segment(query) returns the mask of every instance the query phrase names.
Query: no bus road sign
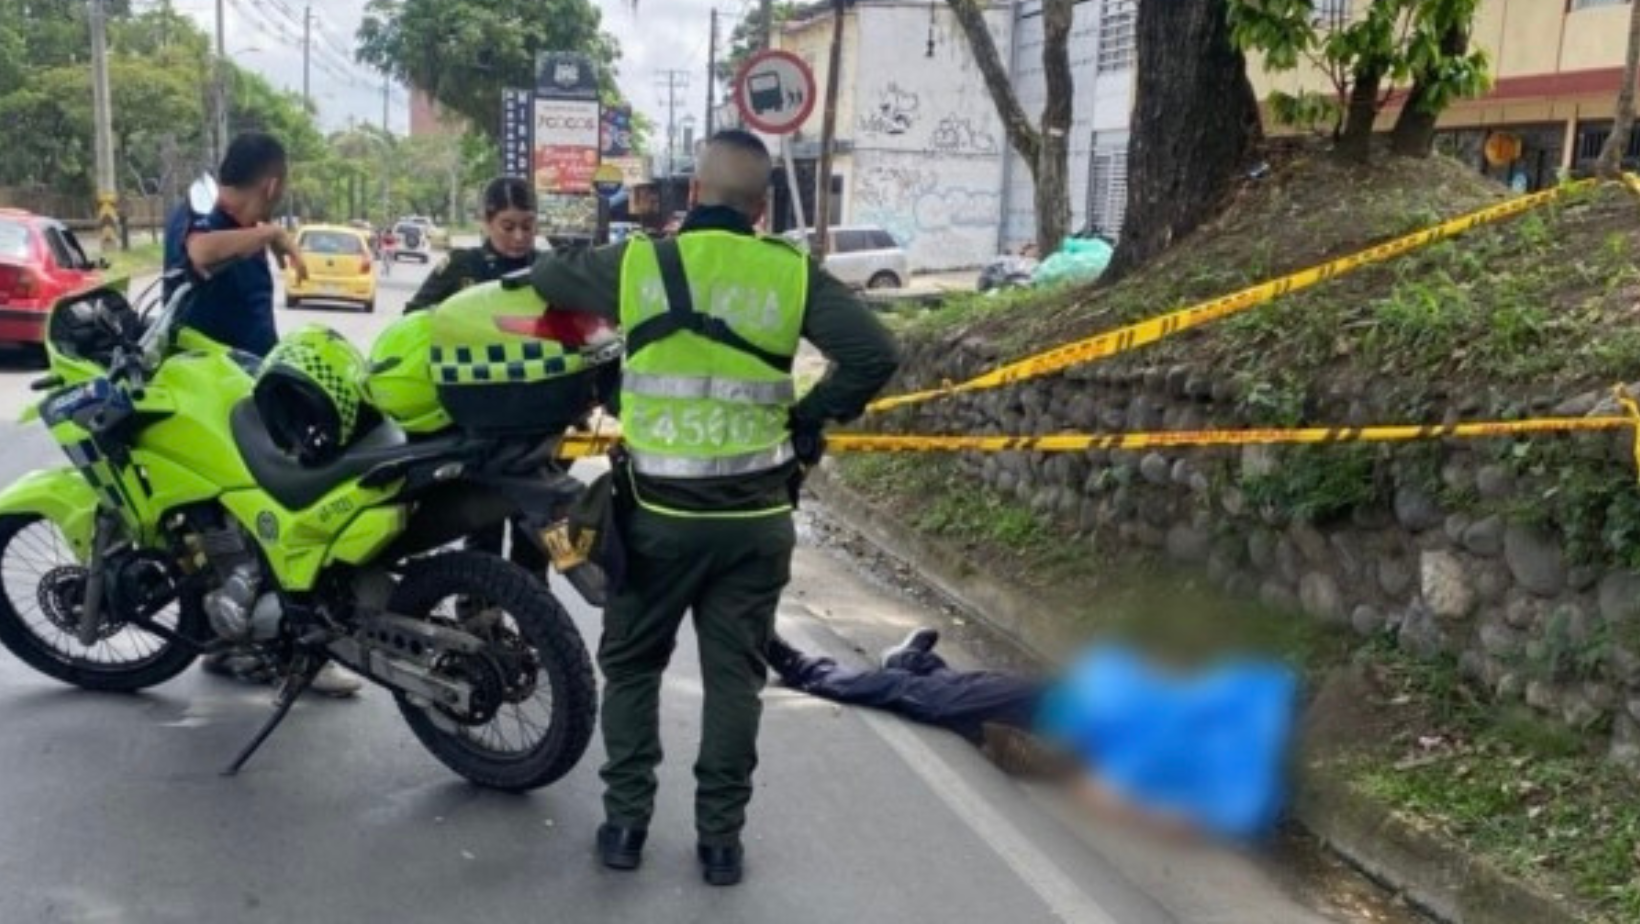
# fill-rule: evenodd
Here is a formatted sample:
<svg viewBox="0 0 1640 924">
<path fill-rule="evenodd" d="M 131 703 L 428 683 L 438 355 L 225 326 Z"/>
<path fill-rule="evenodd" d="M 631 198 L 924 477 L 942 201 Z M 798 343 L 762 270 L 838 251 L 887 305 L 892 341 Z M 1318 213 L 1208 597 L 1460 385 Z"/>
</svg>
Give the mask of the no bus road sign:
<svg viewBox="0 0 1640 924">
<path fill-rule="evenodd" d="M 815 105 L 816 87 L 812 71 L 802 59 L 785 50 L 767 50 L 754 55 L 742 68 L 735 82 L 735 102 L 745 122 L 757 130 L 774 135 L 786 135 L 797 131 L 809 117 Z"/>
</svg>

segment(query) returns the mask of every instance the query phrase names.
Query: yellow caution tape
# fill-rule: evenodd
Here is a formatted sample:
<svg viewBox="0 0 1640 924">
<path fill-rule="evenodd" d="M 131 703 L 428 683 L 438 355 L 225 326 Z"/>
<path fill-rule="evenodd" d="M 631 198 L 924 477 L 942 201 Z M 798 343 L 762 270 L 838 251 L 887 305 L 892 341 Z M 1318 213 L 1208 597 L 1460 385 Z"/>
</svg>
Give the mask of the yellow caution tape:
<svg viewBox="0 0 1640 924">
<path fill-rule="evenodd" d="M 1440 439 L 1495 438 L 1554 433 L 1587 433 L 1628 429 L 1634 431 L 1634 462 L 1640 473 L 1640 404 L 1620 386 L 1613 390 L 1624 413 L 1620 416 L 1538 418 L 1516 421 L 1492 421 L 1430 425 L 1189 430 L 1094 434 L 1064 433 L 1033 436 L 902 435 L 858 433 L 828 435 L 827 450 L 838 453 L 863 452 L 896 453 L 949 452 L 1083 452 L 1089 450 L 1133 450 L 1167 448 L 1292 444 L 1296 445 L 1397 442 Z M 606 453 L 619 440 L 575 436 L 566 438 L 560 446 L 559 458 L 577 459 Z"/>
<path fill-rule="evenodd" d="M 880 399 L 867 406 L 869 411 L 881 411 L 916 404 L 949 395 L 990 389 L 1050 374 L 1079 364 L 1115 356 L 1266 303 L 1373 264 L 1383 262 L 1484 225 L 1516 216 L 1547 204 L 1575 190 L 1587 189 L 1598 181 L 1586 180 L 1510 200 L 1317 266 L 1311 267 L 1243 290 L 1061 346 L 1000 367 L 962 383 Z"/>
<path fill-rule="evenodd" d="M 1166 431 L 1107 434 L 1060 434 L 1014 437 L 890 435 L 850 433 L 827 436 L 827 448 L 837 452 L 926 452 L 937 451 L 1024 452 L 1081 452 L 1093 449 L 1102 450 L 1254 445 L 1395 442 L 1451 438 L 1511 437 L 1530 434 L 1610 431 L 1636 427 L 1636 420 L 1626 416 L 1578 418 L 1546 418 L 1518 421 L 1496 421 L 1439 425 L 1392 425 L 1388 426 Z"/>
</svg>

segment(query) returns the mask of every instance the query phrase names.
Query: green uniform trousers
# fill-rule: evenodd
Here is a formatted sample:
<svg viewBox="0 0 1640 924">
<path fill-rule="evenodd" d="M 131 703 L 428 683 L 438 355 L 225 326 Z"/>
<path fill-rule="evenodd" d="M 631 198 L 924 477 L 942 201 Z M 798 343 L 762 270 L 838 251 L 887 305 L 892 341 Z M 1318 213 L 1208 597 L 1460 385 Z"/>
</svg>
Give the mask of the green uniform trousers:
<svg viewBox="0 0 1640 924">
<path fill-rule="evenodd" d="M 795 533 L 790 513 L 746 519 L 693 519 L 668 516 L 639 508 L 632 512 L 623 531 L 628 561 L 625 585 L 607 607 L 598 661 L 606 682 L 601 721 L 608 762 L 602 767 L 607 821 L 620 825 L 646 829 L 652 815 L 657 784 L 655 770 L 663 756 L 659 730 L 659 691 L 685 612 L 692 612 L 698 641 L 704 697 L 700 751 L 694 769 L 697 784 L 696 825 L 701 844 L 737 845 L 751 796 L 766 670 L 763 649 L 771 634 L 781 592 L 789 580 Z"/>
</svg>

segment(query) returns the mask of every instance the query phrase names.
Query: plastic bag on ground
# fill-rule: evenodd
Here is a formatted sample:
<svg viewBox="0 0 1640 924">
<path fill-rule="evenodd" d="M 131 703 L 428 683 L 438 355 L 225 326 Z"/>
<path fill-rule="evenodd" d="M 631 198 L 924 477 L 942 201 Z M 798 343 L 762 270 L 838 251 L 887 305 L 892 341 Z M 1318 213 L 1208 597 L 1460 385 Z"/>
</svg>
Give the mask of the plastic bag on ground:
<svg viewBox="0 0 1640 924">
<path fill-rule="evenodd" d="M 1065 238 L 1059 250 L 1042 262 L 1033 273 L 1033 283 L 1039 287 L 1049 287 L 1068 284 L 1081 284 L 1095 281 L 1103 274 L 1112 257 L 1112 248 L 1106 241 L 1096 238 L 1073 238 Z"/>
</svg>

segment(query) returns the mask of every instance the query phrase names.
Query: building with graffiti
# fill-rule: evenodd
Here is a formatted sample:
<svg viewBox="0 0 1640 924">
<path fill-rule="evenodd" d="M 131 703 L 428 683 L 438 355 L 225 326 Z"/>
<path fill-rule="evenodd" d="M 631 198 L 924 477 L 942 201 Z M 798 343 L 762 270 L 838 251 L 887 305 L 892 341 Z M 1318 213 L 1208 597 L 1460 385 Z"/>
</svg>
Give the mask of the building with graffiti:
<svg viewBox="0 0 1640 924">
<path fill-rule="evenodd" d="M 837 134 L 832 182 L 834 224 L 875 225 L 889 231 L 908 251 L 913 272 L 975 267 L 992 259 L 997 251 L 1006 137 L 965 37 L 944 1 L 862 0 L 847 12 L 837 103 Z M 824 106 L 818 105 L 801 131 L 788 140 L 795 167 L 795 185 L 778 178 L 772 219 L 775 231 L 796 226 L 798 203 L 807 225 L 813 223 Z M 833 22 L 827 4 L 788 21 L 774 43 L 806 60 L 819 87 L 825 87 Z M 999 48 L 1009 48 L 1011 14 L 999 4 L 988 15 Z"/>
</svg>

